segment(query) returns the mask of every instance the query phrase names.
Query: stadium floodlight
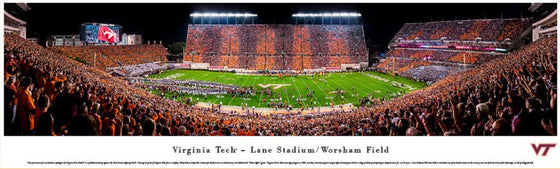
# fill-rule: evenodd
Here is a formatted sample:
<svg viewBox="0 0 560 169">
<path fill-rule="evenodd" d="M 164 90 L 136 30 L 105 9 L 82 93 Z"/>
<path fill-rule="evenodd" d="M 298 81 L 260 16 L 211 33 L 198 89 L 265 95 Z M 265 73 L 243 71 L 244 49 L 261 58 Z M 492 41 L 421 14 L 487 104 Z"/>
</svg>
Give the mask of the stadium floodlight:
<svg viewBox="0 0 560 169">
<path fill-rule="evenodd" d="M 257 17 L 257 14 L 245 13 L 191 13 L 190 16 L 193 17 Z"/>
<path fill-rule="evenodd" d="M 331 13 L 297 13 L 292 15 L 292 17 L 361 17 L 361 14 L 359 13 L 351 12 L 353 13 L 345 12 L 336 13 L 338 12 L 333 12 Z"/>
</svg>

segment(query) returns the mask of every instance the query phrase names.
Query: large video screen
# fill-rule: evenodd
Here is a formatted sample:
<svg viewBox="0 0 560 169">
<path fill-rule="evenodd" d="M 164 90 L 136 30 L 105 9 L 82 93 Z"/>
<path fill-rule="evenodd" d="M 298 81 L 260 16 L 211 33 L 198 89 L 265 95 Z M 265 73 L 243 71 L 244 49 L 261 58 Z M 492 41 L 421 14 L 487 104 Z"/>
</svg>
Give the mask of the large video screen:
<svg viewBox="0 0 560 169">
<path fill-rule="evenodd" d="M 85 23 L 81 25 L 80 35 L 80 39 L 85 42 L 88 43 L 119 43 L 120 41 L 122 26 L 118 25 L 111 24 L 93 23 Z"/>
</svg>

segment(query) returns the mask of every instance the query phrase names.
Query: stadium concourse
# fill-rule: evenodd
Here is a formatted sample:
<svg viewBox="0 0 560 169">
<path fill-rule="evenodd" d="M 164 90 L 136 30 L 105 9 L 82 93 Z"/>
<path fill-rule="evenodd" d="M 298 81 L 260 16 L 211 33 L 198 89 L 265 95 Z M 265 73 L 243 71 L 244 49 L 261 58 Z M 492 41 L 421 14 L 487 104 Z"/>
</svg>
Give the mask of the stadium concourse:
<svg viewBox="0 0 560 169">
<path fill-rule="evenodd" d="M 30 42 L 16 35 L 6 34 L 4 48 L 5 53 L 4 120 L 5 135 L 38 135 L 57 136 L 88 135 L 127 136 L 131 135 L 160 136 L 176 135 L 181 136 L 285 136 L 289 135 L 306 136 L 408 136 L 425 135 L 429 136 L 466 135 L 475 136 L 508 135 L 526 136 L 531 135 L 557 135 L 557 117 L 557 42 L 556 37 L 544 37 L 513 51 L 464 71 L 458 72 L 445 77 L 428 87 L 379 104 L 373 107 L 360 107 L 347 111 L 334 111 L 305 115 L 264 115 L 258 112 L 241 114 L 219 111 L 213 108 L 193 107 L 157 96 L 134 86 L 128 82 L 89 65 L 81 63 L 64 55 Z M 472 37 L 463 31 L 459 37 Z M 513 29 L 517 26 L 505 26 L 504 30 Z M 514 36 L 507 33 L 504 37 Z"/>
</svg>

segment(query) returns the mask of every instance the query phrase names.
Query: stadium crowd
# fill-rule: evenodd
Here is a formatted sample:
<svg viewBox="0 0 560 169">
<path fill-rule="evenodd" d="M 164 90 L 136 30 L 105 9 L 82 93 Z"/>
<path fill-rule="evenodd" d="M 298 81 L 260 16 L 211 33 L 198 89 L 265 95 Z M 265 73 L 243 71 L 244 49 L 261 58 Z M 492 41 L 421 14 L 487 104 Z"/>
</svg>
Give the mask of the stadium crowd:
<svg viewBox="0 0 560 169">
<path fill-rule="evenodd" d="M 196 108 L 162 98 L 135 87 L 128 82 L 111 76 L 104 72 L 27 41 L 15 35 L 5 35 L 5 93 L 4 97 L 5 131 L 6 135 L 49 135 L 54 136 L 91 135 L 124 136 L 131 135 L 160 136 L 179 135 L 238 136 L 285 136 L 289 135 L 312 136 L 325 136 L 332 135 L 347 136 L 386 135 L 413 136 L 418 135 L 439 136 L 446 135 L 556 135 L 557 125 L 556 101 L 557 97 L 556 88 L 557 43 L 556 38 L 543 38 L 503 57 L 492 60 L 472 69 L 448 76 L 428 87 L 371 107 L 355 108 L 349 111 L 336 111 L 305 115 L 284 115 L 272 116 L 253 112 L 246 114 L 219 111 L 214 108 Z"/>
<path fill-rule="evenodd" d="M 443 21 L 419 23 L 406 23 L 395 36 L 389 46 L 393 46 L 387 54 L 389 57 L 376 66 L 379 71 L 397 73 L 407 77 L 425 81 L 433 82 L 443 78 L 442 74 L 451 74 L 462 69 L 461 67 L 481 64 L 502 56 L 501 53 L 489 52 L 487 48 L 502 48 L 509 46 L 503 41 L 507 38 L 514 40 L 530 27 L 530 21 L 526 18 L 519 19 L 484 19 Z M 446 67 L 433 67 L 427 65 L 440 66 Z M 427 45 L 430 49 L 424 49 Z M 425 72 L 418 72 L 423 69 Z M 452 49 L 448 49 L 451 45 Z M 394 57 L 398 59 L 391 59 Z M 425 63 L 426 60 L 429 64 Z"/>
<path fill-rule="evenodd" d="M 363 33 L 360 25 L 263 25 L 259 24 L 251 25 L 218 25 L 206 24 L 204 25 L 189 25 L 189 30 L 187 34 L 187 41 L 185 49 L 185 61 L 201 62 L 208 63 L 212 66 L 227 66 L 231 68 L 264 69 L 269 69 L 298 70 L 302 68 L 301 63 L 301 54 L 305 57 L 314 57 L 310 59 L 304 59 L 304 69 L 314 69 L 324 67 L 341 61 L 329 61 L 328 56 L 341 56 L 346 59 L 342 62 L 349 63 L 352 61 L 356 63 L 367 61 L 367 52 Z M 227 56 L 238 57 L 238 62 L 225 62 L 221 56 Z M 300 57 L 300 63 L 296 63 L 295 57 Z M 268 57 L 275 58 L 269 61 Z M 264 57 L 268 60 L 264 63 Z"/>
<path fill-rule="evenodd" d="M 166 55 L 168 54 L 165 48 L 161 45 L 151 44 L 153 45 L 116 45 L 94 46 L 74 46 L 52 47 L 48 48 L 66 56 L 73 58 L 77 57 L 85 60 L 87 64 L 92 65 L 103 70 L 107 68 L 141 64 L 153 62 L 167 62 Z"/>
<path fill-rule="evenodd" d="M 464 52 L 448 50 L 437 50 L 415 49 L 399 48 L 395 48 L 388 52 L 386 56 L 391 57 L 408 58 L 416 60 L 426 60 L 444 62 L 464 63 L 469 64 L 478 64 L 483 63 L 500 56 L 502 56 L 494 53 Z"/>
<path fill-rule="evenodd" d="M 470 67 L 474 65 L 478 65 L 503 56 L 502 54 L 487 52 L 459 51 L 455 50 L 437 49 L 407 48 L 393 48 L 386 54 L 387 58 L 383 60 L 375 66 L 377 70 L 384 72 L 398 73 L 402 76 L 431 83 L 436 81 L 465 67 Z M 427 66 L 429 65 L 438 66 L 438 67 Z"/>
<path fill-rule="evenodd" d="M 482 41 L 487 41 L 500 42 L 508 38 L 512 39 L 517 37 L 530 27 L 530 21 L 527 17 L 522 19 L 482 19 L 464 20 L 442 21 L 419 23 L 406 23 L 391 41 L 395 42 L 400 39 L 405 40 L 439 40 L 445 36 L 445 40 L 452 40 L 473 41 L 480 37 Z"/>
</svg>

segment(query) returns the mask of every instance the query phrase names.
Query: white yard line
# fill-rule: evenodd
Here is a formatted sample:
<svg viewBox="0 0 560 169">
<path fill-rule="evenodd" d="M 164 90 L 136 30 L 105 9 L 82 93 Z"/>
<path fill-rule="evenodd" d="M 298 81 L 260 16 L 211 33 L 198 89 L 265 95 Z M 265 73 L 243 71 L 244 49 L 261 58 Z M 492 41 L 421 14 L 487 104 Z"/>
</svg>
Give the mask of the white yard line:
<svg viewBox="0 0 560 169">
<path fill-rule="evenodd" d="M 314 94 L 313 97 L 315 100 L 316 103 L 318 100 Z M 304 79 L 303 83 L 304 82 L 307 88 L 309 88 L 309 87 L 305 81 Z M 323 105 L 321 104 L 319 100 L 319 107 Z M 305 103 L 306 102 L 301 102 L 304 103 Z M 311 90 L 311 89 L 310 88 L 310 90 Z M 301 94 L 300 93 L 300 95 L 301 95 Z M 304 105 L 305 105 L 306 104 L 304 104 Z"/>
<path fill-rule="evenodd" d="M 289 106 L 290 104 L 291 106 L 290 96 L 288 94 L 288 90 L 289 89 L 285 88 L 286 90 L 287 91 L 283 93 L 286 95 L 286 99 L 284 100 L 287 100 Z M 288 84 L 286 82 L 286 76 L 283 80 L 284 84 Z"/>
<path fill-rule="evenodd" d="M 264 92 L 261 92 L 258 102 L 257 108 L 258 106 L 259 108 L 262 102 L 262 96 Z M 255 82 L 257 78 L 261 79 L 258 77 L 253 77 L 255 78 Z M 266 80 L 262 83 L 266 83 L 267 79 L 264 79 Z"/>
<path fill-rule="evenodd" d="M 382 81 L 386 83 L 390 83 L 388 82 L 392 81 L 378 76 L 367 73 L 359 72 L 363 75 L 371 78 L 377 80 Z M 385 93 L 389 91 L 391 91 L 384 88 L 378 88 L 378 90 L 372 90 L 372 92 L 375 91 L 380 91 L 375 93 Z"/>
<path fill-rule="evenodd" d="M 234 95 L 234 97 L 230 99 L 230 102 L 229 100 L 228 105 L 231 105 L 231 103 L 237 96 L 238 95 Z M 246 81 L 242 81 L 244 82 L 239 86 L 243 87 Z M 233 83 L 232 82 L 232 84 L 233 84 Z"/>
<path fill-rule="evenodd" d="M 373 90 L 373 89 L 369 87 L 362 84 L 363 83 L 358 83 L 358 84 L 371 90 L 372 92 Z M 357 90 L 365 93 L 369 93 L 367 91 L 363 92 L 365 91 L 361 90 L 362 89 L 357 87 L 354 89 L 358 89 Z M 342 82 L 348 85 L 346 86 L 353 86 L 348 83 L 344 81 Z"/>
</svg>

